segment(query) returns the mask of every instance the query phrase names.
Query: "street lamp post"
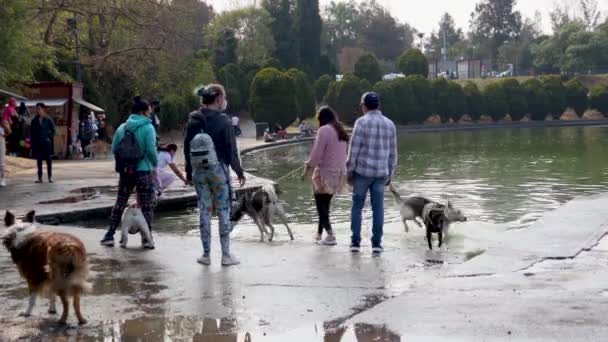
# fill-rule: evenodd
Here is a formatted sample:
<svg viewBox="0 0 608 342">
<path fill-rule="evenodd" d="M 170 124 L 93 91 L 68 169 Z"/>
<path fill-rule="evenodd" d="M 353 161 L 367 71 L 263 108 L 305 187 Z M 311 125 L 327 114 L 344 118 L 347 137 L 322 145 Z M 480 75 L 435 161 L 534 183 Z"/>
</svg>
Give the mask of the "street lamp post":
<svg viewBox="0 0 608 342">
<path fill-rule="evenodd" d="M 76 80 L 81 83 L 81 74 L 80 53 L 80 49 L 79 32 L 77 26 L 77 22 L 76 18 L 67 19 L 68 30 L 73 34 L 74 34 L 76 47 Z"/>
<path fill-rule="evenodd" d="M 419 37 L 420 41 L 420 49 L 422 52 L 423 48 L 423 41 L 424 33 L 418 33 L 417 36 Z"/>
</svg>

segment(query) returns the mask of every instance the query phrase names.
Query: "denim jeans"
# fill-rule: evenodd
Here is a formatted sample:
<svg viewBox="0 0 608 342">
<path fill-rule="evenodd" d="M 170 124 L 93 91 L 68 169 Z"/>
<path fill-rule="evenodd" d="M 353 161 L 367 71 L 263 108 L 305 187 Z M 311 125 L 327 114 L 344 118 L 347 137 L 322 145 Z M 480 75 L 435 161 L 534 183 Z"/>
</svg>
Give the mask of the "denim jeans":
<svg viewBox="0 0 608 342">
<path fill-rule="evenodd" d="M 196 189 L 198 200 L 198 205 L 200 216 L 200 234 L 204 252 L 207 256 L 211 250 L 211 219 L 214 208 L 219 218 L 219 233 L 223 256 L 230 256 L 230 234 L 231 230 L 230 215 L 230 190 L 227 166 L 218 164 L 206 170 L 194 170 L 193 175 L 193 182 Z"/>
<path fill-rule="evenodd" d="M 371 202 L 373 213 L 372 236 L 372 247 L 380 247 L 382 242 L 384 218 L 384 191 L 387 180 L 387 177 L 377 178 L 372 178 L 354 174 L 352 179 L 353 189 L 351 219 L 351 228 L 352 234 L 351 241 L 354 246 L 359 246 L 361 241 L 362 210 L 365 204 L 367 193 L 370 192 Z"/>
</svg>

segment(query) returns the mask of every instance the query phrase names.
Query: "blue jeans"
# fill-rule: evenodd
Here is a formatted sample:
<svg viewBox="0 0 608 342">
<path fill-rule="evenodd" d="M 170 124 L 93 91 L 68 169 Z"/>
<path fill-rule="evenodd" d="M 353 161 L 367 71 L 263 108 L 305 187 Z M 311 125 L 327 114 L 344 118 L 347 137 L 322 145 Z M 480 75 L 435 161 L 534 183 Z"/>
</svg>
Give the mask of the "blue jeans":
<svg viewBox="0 0 608 342">
<path fill-rule="evenodd" d="M 209 255 L 211 248 L 211 219 L 214 208 L 219 218 L 219 232 L 223 256 L 230 256 L 230 234 L 231 230 L 230 215 L 230 188 L 227 167 L 221 165 L 211 166 L 208 170 L 195 170 L 193 173 L 193 182 L 197 193 L 200 216 L 200 231 L 204 254 Z"/>
<path fill-rule="evenodd" d="M 365 204 L 367 192 L 370 191 L 371 203 L 373 212 L 372 239 L 372 247 L 380 247 L 382 242 L 384 218 L 384 191 L 387 180 L 387 177 L 377 178 L 372 178 L 354 174 L 352 179 L 353 189 L 351 219 L 351 228 L 352 234 L 351 241 L 354 246 L 359 246 L 361 241 L 362 210 Z"/>
</svg>

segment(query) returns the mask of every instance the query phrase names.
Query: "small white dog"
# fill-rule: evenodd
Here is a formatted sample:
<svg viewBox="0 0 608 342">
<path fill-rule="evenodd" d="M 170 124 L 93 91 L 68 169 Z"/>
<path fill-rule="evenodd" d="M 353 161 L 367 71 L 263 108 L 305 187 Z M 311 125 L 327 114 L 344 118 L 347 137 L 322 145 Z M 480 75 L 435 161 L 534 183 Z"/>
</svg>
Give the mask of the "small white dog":
<svg viewBox="0 0 608 342">
<path fill-rule="evenodd" d="M 122 234 L 120 242 L 120 246 L 123 248 L 127 248 L 129 234 L 133 235 L 139 233 L 141 234 L 142 242 L 142 246 L 147 249 L 155 249 L 149 226 L 145 218 L 141 209 L 136 203 L 131 203 L 125 210 L 122 217 L 121 226 L 121 230 Z"/>
</svg>

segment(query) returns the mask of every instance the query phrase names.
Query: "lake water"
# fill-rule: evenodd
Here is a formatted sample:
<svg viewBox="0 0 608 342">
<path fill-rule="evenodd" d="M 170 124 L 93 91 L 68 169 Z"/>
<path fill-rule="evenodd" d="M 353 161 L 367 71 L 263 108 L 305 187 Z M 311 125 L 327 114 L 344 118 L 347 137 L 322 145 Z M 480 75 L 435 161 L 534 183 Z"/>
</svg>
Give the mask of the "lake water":
<svg viewBox="0 0 608 342">
<path fill-rule="evenodd" d="M 568 127 L 564 128 L 500 129 L 494 130 L 401 134 L 399 138 L 399 164 L 393 183 L 403 196 L 422 195 L 440 201 L 448 198 L 468 216 L 469 222 L 454 225 L 449 245 L 456 256 L 485 249 L 488 244 L 501 239 L 500 234 L 513 229 L 526 229 L 546 212 L 556 208 L 573 198 L 602 192 L 608 188 L 608 160 L 606 144 L 608 140 L 608 127 Z M 317 216 L 309 181 L 300 181 L 299 170 L 294 176 L 280 182 L 281 196 L 298 241 L 309 242 L 316 229 Z M 259 176 L 277 180 L 302 165 L 310 152 L 311 144 L 275 148 L 243 156 L 244 166 Z M 385 245 L 400 248 L 424 248 L 424 232 L 413 226 L 409 234 L 404 234 L 397 208 L 387 190 Z M 198 215 L 195 209 L 158 216 L 155 225 L 155 230 L 182 234 L 198 235 Z M 349 194 L 341 194 L 333 201 L 332 220 L 341 244 L 348 244 L 351 200 Z M 260 234 L 250 220 L 245 220 L 234 232 L 235 239 L 255 242 Z M 364 212 L 364 238 L 368 237 L 372 211 L 367 208 Z M 278 241 L 287 240 L 284 228 L 277 225 Z"/>
</svg>

